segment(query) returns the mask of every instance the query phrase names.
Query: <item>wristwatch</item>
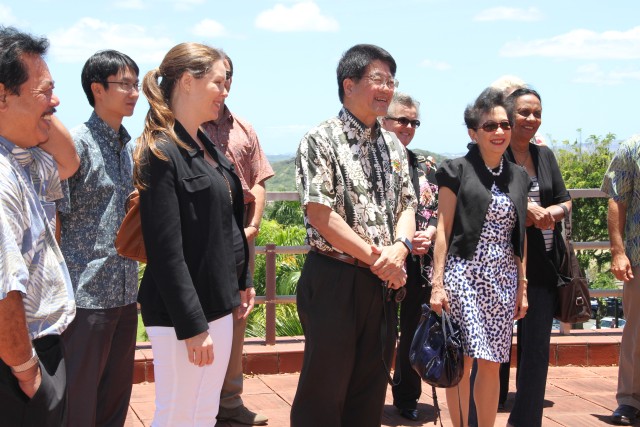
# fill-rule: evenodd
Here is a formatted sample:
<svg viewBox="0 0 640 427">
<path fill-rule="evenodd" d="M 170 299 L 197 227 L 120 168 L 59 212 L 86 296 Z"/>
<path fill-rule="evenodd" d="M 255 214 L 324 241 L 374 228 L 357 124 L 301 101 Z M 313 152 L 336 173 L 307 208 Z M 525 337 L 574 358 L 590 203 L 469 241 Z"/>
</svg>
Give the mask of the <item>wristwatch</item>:
<svg viewBox="0 0 640 427">
<path fill-rule="evenodd" d="M 403 236 L 398 236 L 394 241 L 393 243 L 401 242 L 408 250 L 411 254 L 412 250 L 412 246 L 411 241 L 407 238 Z"/>
</svg>

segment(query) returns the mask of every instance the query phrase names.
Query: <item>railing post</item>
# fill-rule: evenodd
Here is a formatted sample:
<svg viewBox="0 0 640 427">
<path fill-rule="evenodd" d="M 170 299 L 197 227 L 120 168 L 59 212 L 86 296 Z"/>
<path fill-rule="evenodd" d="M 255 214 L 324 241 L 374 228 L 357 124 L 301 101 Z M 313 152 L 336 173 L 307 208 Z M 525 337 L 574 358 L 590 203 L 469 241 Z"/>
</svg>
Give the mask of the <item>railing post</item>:
<svg viewBox="0 0 640 427">
<path fill-rule="evenodd" d="M 266 244 L 265 251 L 266 299 L 265 307 L 266 309 L 266 338 L 265 336 L 266 345 L 275 345 L 276 339 L 276 305 L 276 250 L 276 245 L 272 243 Z"/>
</svg>

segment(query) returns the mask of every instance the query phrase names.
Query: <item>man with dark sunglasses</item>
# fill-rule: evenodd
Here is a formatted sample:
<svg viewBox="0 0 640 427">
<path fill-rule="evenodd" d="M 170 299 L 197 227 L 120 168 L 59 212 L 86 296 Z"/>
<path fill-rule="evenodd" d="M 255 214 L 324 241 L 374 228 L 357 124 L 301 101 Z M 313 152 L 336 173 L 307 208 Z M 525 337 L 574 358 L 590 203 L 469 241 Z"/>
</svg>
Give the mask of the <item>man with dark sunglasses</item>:
<svg viewBox="0 0 640 427">
<path fill-rule="evenodd" d="M 421 378 L 412 368 L 409 362 L 409 352 L 413 336 L 421 316 L 421 304 L 429 301 L 431 292 L 431 263 L 433 251 L 431 245 L 435 235 L 437 223 L 437 197 L 438 189 L 435 177 L 435 168 L 422 156 L 416 154 L 407 148 L 415 135 L 416 128 L 420 126 L 419 113 L 420 103 L 408 95 L 396 91 L 386 115 L 382 120 L 383 128 L 394 133 L 405 147 L 407 152 L 410 176 L 418 201 L 416 216 L 416 231 L 412 240 L 413 250 L 406 259 L 407 280 L 406 285 L 407 295 L 401 304 L 400 315 L 400 342 L 397 350 L 394 380 L 397 384 L 392 387 L 394 403 L 404 418 L 414 421 L 419 419 L 417 405 L 421 392 Z"/>
</svg>

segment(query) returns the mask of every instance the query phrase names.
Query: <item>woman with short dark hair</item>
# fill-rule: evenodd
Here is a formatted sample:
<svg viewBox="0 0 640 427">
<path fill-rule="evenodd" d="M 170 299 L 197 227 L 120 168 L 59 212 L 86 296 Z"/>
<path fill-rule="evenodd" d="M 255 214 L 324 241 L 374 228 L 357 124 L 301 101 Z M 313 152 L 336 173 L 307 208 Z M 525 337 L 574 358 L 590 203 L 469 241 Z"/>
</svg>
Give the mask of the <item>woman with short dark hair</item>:
<svg viewBox="0 0 640 427">
<path fill-rule="evenodd" d="M 503 155 L 509 145 L 512 124 L 501 92 L 494 89 L 486 89 L 465 111 L 464 116 L 469 135 L 473 141 L 465 157 L 444 161 L 436 174 L 439 187 L 439 206 L 436 238 L 431 308 L 438 313 L 443 309 L 450 312 L 453 320 L 460 326 L 464 353 L 464 374 L 459 386 L 446 389 L 448 407 L 454 425 L 467 426 L 470 393 L 469 378 L 474 358 L 478 363 L 474 394 L 479 427 L 493 426 L 496 418 L 499 389 L 499 365 L 510 357 L 512 320 L 522 318 L 527 310 L 527 284 L 523 262 L 525 243 L 525 218 L 529 178 L 523 169 L 505 159 Z"/>
</svg>

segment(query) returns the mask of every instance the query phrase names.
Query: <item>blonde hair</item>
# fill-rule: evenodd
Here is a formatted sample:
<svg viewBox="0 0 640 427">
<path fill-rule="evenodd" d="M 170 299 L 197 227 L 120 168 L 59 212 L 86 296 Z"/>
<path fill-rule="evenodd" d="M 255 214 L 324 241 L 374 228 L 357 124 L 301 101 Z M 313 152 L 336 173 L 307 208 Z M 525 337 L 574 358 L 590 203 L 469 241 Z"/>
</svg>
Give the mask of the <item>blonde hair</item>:
<svg viewBox="0 0 640 427">
<path fill-rule="evenodd" d="M 145 188 L 145 181 L 143 177 L 143 169 L 148 163 L 149 151 L 155 156 L 162 160 L 167 160 L 167 158 L 158 147 L 158 141 L 166 139 L 174 141 L 183 148 L 188 149 L 187 145 L 178 137 L 173 128 L 175 124 L 175 117 L 171 107 L 171 100 L 177 83 L 185 72 L 191 73 L 195 79 L 200 79 L 211 70 L 213 63 L 224 58 L 224 53 L 209 46 L 197 43 L 182 43 L 175 46 L 166 54 L 159 67 L 148 72 L 144 77 L 142 84 L 142 90 L 149 103 L 150 107 L 145 119 L 144 129 L 137 141 L 134 157 L 134 169 L 133 173 L 135 186 L 139 189 Z"/>
</svg>

